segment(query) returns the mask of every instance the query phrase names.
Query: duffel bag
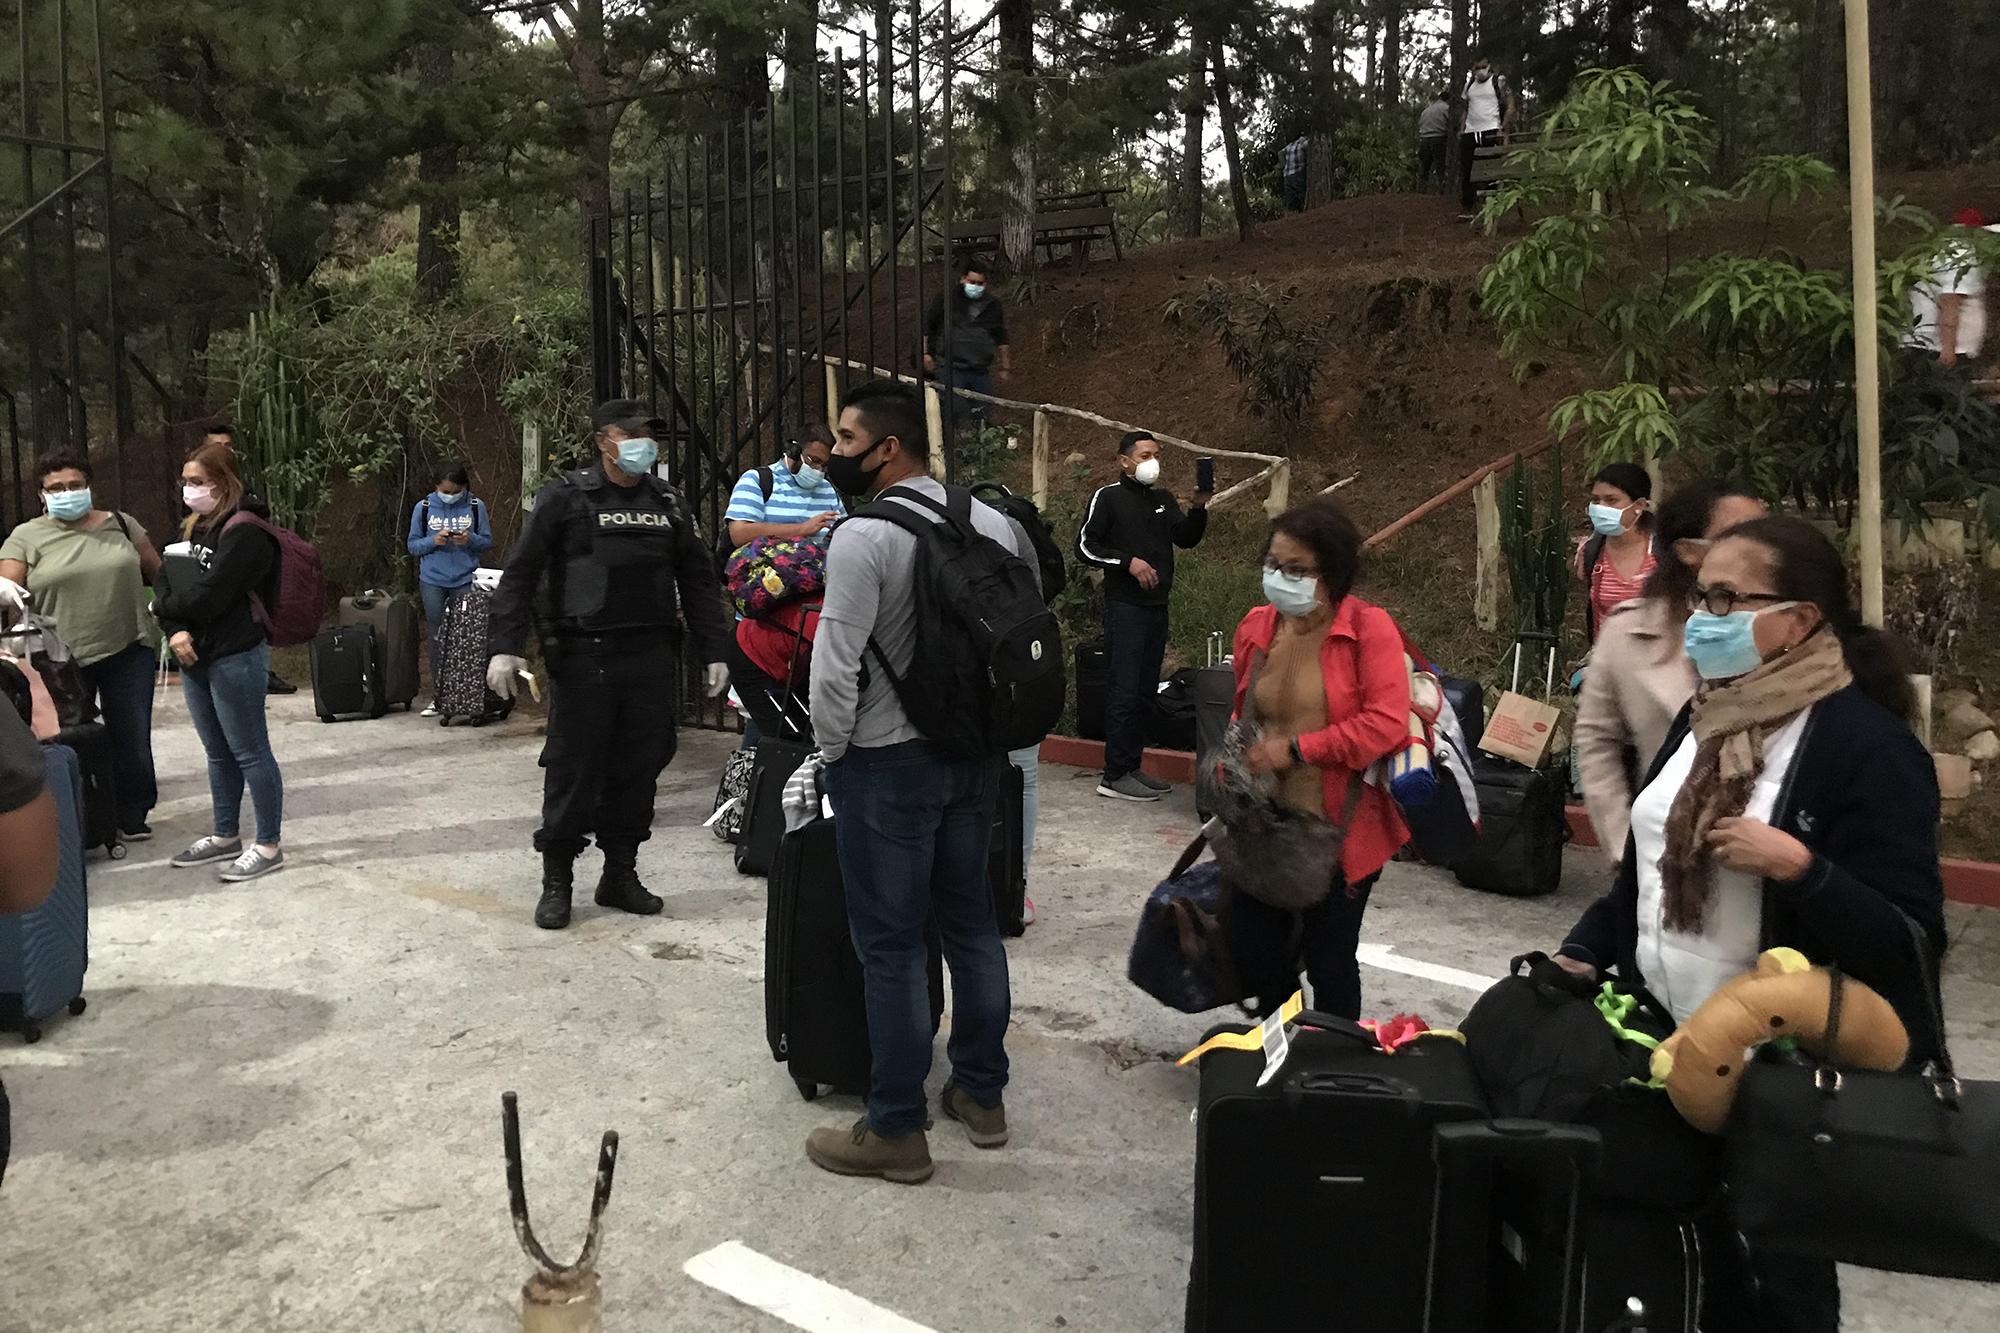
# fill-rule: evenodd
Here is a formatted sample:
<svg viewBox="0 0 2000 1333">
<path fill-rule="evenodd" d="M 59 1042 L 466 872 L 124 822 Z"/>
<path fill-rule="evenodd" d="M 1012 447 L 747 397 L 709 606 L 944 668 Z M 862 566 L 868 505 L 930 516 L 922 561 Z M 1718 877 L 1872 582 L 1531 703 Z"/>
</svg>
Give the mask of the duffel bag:
<svg viewBox="0 0 2000 1333">
<path fill-rule="evenodd" d="M 1162 1004 L 1184 1013 L 1198 1013 L 1238 1002 L 1245 997 L 1226 937 L 1224 918 L 1228 893 L 1217 863 L 1199 860 L 1208 842 L 1205 833 L 1196 836 L 1165 878 L 1148 896 L 1128 959 L 1128 979 Z"/>
</svg>

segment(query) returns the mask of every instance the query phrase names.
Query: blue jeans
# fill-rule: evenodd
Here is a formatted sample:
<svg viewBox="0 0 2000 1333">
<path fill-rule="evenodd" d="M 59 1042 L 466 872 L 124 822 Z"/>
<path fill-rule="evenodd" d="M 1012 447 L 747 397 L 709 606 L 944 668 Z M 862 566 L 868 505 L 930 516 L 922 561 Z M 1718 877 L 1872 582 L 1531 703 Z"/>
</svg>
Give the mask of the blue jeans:
<svg viewBox="0 0 2000 1333">
<path fill-rule="evenodd" d="M 150 742 L 153 702 L 153 684 L 157 658 L 152 648 L 136 642 L 120 651 L 80 669 L 86 683 L 99 702 L 111 750 L 119 828 L 128 832 L 145 823 L 157 799 L 155 767 Z"/>
<path fill-rule="evenodd" d="M 1142 763 L 1148 724 L 1154 709 L 1169 628 L 1169 611 L 1167 605 L 1143 605 L 1107 599 L 1104 609 L 1105 640 L 1110 674 L 1106 703 L 1104 780 L 1111 783 L 1137 770 Z"/>
<path fill-rule="evenodd" d="M 951 974 L 952 1025 L 947 1051 L 954 1082 L 983 1107 L 999 1106 L 1009 1071 L 1004 1042 L 1011 1006 L 1007 959 L 997 930 L 987 859 L 997 793 L 993 766 L 947 755 L 923 739 L 877 748 L 851 748 L 823 776 L 835 816 L 836 839 L 853 943 L 863 968 L 866 1006 L 873 1056 L 867 1116 L 876 1133 L 891 1137 L 923 1129 L 927 1118 L 925 1082 L 931 1068 L 933 1036 L 927 976 L 926 923 L 934 920 Z"/>
<path fill-rule="evenodd" d="M 453 588 L 444 588 L 421 582 L 419 588 L 426 623 L 429 667 L 431 678 L 432 697 L 435 698 L 439 686 L 440 654 L 440 634 L 448 602 L 453 595 L 469 584 Z"/>
<path fill-rule="evenodd" d="M 1024 871 L 1032 859 L 1039 813 L 1038 780 L 1040 746 L 1038 744 L 1009 752 L 1009 761 L 1023 773 L 1023 863 Z"/>
<path fill-rule="evenodd" d="M 282 779 L 268 739 L 265 710 L 270 651 L 267 644 L 181 669 L 182 689 L 191 720 L 206 752 L 215 834 L 228 839 L 239 836 L 240 805 L 247 784 L 256 813 L 256 842 L 272 846 L 280 842 L 282 811 Z"/>
<path fill-rule="evenodd" d="M 957 388 L 988 395 L 994 395 L 994 382 L 990 368 L 947 367 L 944 372 L 942 402 L 947 435 L 954 433 L 968 420 L 975 430 L 985 425 L 990 405 L 982 401 L 962 398 L 949 390 Z"/>
</svg>

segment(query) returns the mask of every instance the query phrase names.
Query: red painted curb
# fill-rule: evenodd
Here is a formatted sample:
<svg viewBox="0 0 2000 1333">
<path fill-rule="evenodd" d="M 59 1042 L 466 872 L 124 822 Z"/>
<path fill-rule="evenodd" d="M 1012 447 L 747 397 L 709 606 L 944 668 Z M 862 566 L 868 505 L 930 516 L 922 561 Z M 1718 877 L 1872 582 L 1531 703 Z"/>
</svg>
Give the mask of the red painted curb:
<svg viewBox="0 0 2000 1333">
<path fill-rule="evenodd" d="M 2000 864 L 1957 858 L 1941 858 L 1940 865 L 1947 900 L 1972 906 L 2000 907 Z M 1574 845 L 1595 848 L 1598 842 L 1583 805 L 1572 804 L 1565 807 Z"/>
<path fill-rule="evenodd" d="M 1050 734 L 1042 744 L 1039 756 L 1045 761 L 1089 769 L 1102 770 L 1104 759 L 1103 742 Z M 1186 784 L 1194 781 L 1194 756 L 1188 752 L 1153 749 L 1144 750 L 1142 766 L 1144 772 L 1162 781 Z"/>
</svg>

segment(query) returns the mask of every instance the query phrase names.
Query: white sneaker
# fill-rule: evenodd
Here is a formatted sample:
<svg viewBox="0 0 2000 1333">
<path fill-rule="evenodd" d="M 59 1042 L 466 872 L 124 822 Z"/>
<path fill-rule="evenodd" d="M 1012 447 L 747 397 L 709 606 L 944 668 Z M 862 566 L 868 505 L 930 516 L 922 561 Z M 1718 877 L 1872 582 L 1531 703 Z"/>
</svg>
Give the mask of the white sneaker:
<svg viewBox="0 0 2000 1333">
<path fill-rule="evenodd" d="M 426 705 L 419 715 L 421 718 L 433 718 L 439 716 L 439 709 L 435 699 Z"/>
</svg>

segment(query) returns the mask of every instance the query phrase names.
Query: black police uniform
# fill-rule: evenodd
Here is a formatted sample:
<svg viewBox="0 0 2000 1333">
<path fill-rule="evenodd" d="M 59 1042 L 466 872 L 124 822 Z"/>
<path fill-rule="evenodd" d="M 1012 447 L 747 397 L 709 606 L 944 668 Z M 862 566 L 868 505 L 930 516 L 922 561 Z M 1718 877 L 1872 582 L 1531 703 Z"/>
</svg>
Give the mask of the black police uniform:
<svg viewBox="0 0 2000 1333">
<path fill-rule="evenodd" d="M 649 475 L 627 488 L 608 482 L 600 465 L 565 474 L 538 494 L 527 530 L 516 545 L 490 605 L 490 653 L 523 655 L 537 586 L 548 575 L 543 642 L 553 687 L 542 766 L 546 770 L 542 818 L 533 843 L 548 858 L 575 858 L 593 833 L 605 854 L 607 879 L 615 867 L 630 871 L 638 844 L 650 836 L 658 776 L 676 752 L 675 675 L 684 648 L 700 663 L 723 662 L 729 636 L 713 562 L 687 505 L 676 489 Z"/>
</svg>

